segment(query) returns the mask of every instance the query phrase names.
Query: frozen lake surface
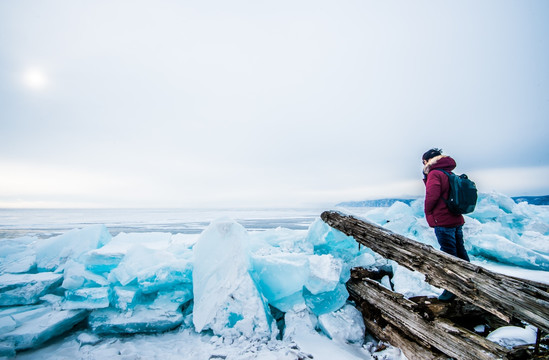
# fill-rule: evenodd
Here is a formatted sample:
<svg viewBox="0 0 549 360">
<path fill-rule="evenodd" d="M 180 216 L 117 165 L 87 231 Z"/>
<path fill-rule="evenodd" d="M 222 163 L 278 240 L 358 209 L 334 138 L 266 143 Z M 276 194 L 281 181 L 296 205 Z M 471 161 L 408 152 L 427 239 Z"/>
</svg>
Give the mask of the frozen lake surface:
<svg viewBox="0 0 549 360">
<path fill-rule="evenodd" d="M 306 230 L 311 223 L 326 209 L 289 209 L 0 209 L 0 238 L 15 238 L 27 235 L 35 235 L 41 237 L 47 237 L 61 234 L 72 229 L 94 224 L 103 224 L 108 228 L 110 233 L 114 236 L 121 232 L 169 232 L 173 234 L 200 234 L 215 218 L 228 217 L 233 219 L 249 230 L 262 230 L 279 227 L 295 230 Z"/>
</svg>

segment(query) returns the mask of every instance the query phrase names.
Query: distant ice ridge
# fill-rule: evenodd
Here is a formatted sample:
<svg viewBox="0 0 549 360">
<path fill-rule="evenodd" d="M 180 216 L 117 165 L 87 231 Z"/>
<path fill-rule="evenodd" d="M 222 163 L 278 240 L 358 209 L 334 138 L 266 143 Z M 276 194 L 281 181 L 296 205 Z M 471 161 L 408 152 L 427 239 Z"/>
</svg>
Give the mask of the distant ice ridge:
<svg viewBox="0 0 549 360">
<path fill-rule="evenodd" d="M 224 339 L 245 339 L 257 341 L 286 341 L 298 343 L 302 350 L 333 346 L 331 342 L 354 345 L 363 358 L 364 325 L 360 316 L 347 301 L 348 295 L 345 285 L 354 266 L 391 268 L 393 276 L 381 279 L 382 284 L 409 297 L 417 295 L 437 296 L 442 291 L 425 283 L 423 275 L 413 272 L 381 257 L 318 219 L 306 231 L 281 228 L 250 232 L 233 220 L 225 218 L 214 221 L 201 235 L 158 233 L 121 233 L 113 238 L 104 226 L 91 226 L 46 239 L 27 237 L 0 241 L 0 355 L 14 356 L 16 351 L 39 346 L 52 337 L 66 332 L 79 322 L 89 332 L 79 335 L 79 341 L 96 344 L 105 336 L 141 333 L 158 333 L 177 328 L 209 333 Z M 492 260 L 529 269 L 549 271 L 549 212 L 547 208 L 518 203 L 500 193 L 481 194 L 476 211 L 466 217 L 466 244 L 470 253 L 478 261 Z M 344 210 L 365 218 L 395 232 L 438 248 L 434 234 L 424 220 L 421 199 L 408 204 L 397 202 L 388 208 Z M 497 341 L 505 341 L 504 334 Z"/>
<path fill-rule="evenodd" d="M 498 193 L 480 193 L 477 206 L 474 212 L 465 216 L 465 246 L 470 255 L 480 261 L 488 260 L 534 270 L 549 271 L 549 209 L 544 206 L 529 205 L 525 202 L 515 203 L 512 198 Z M 417 199 L 409 205 L 399 202 L 394 203 L 391 207 L 370 209 L 366 208 L 342 208 L 347 212 L 364 218 L 395 232 L 439 249 L 437 241 L 433 231 L 429 228 L 423 215 L 423 199 Z"/>
</svg>

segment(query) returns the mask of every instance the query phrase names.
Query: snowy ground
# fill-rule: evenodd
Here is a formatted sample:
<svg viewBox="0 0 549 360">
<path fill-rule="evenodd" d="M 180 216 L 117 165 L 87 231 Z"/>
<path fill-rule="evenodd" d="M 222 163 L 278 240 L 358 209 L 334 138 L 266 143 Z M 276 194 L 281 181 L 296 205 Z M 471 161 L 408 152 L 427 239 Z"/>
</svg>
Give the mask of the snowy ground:
<svg viewBox="0 0 549 360">
<path fill-rule="evenodd" d="M 11 357 L 16 349 L 18 359 L 308 359 L 404 359 L 399 350 L 363 336 L 365 328 L 360 316 L 354 307 L 346 303 L 347 293 L 345 287 L 350 268 L 356 266 L 391 266 L 395 275 L 389 280 L 395 290 L 409 297 L 419 295 L 437 296 L 442 291 L 424 282 L 422 276 L 385 259 L 363 247 L 359 250 L 355 241 L 332 229 L 308 212 L 241 212 L 231 218 L 214 219 L 193 213 L 180 213 L 156 212 L 149 224 L 146 213 L 133 213 L 129 222 L 119 214 L 95 214 L 91 221 L 65 213 L 56 213 L 48 220 L 47 215 L 34 222 L 16 212 L 11 214 L 3 210 L 0 218 L 12 224 L 0 227 L 5 237 L 0 241 L 0 353 Z M 466 245 L 474 263 L 494 271 L 549 284 L 549 208 L 516 203 L 502 194 L 482 194 L 475 212 L 466 218 Z M 388 208 L 354 208 L 338 209 L 379 224 L 393 231 L 438 248 L 433 232 L 424 221 L 420 200 L 408 205 L 398 202 Z M 535 328 L 498 328 L 489 338 L 507 347 L 531 342 Z M 86 222 L 109 225 L 91 225 L 79 230 L 66 230 Z M 87 324 L 80 321 L 90 313 Z M 111 226 L 128 232 L 112 231 Z M 228 214 L 217 210 L 215 216 Z M 41 340 L 54 337 L 43 344 Z"/>
<path fill-rule="evenodd" d="M 180 359 L 198 360 L 207 359 L 226 359 L 253 360 L 257 359 L 288 360 L 313 358 L 322 360 L 345 359 L 372 359 L 368 346 L 376 346 L 372 343 L 364 347 L 336 343 L 319 334 L 308 334 L 294 342 L 273 341 L 267 342 L 257 342 L 241 341 L 225 342 L 220 338 L 213 336 L 196 333 L 188 328 L 157 335 L 136 335 L 130 338 L 107 338 L 98 342 L 90 336 L 92 343 L 88 344 L 82 343 L 78 340 L 79 336 L 84 338 L 85 332 L 73 334 L 63 340 L 57 341 L 38 350 L 24 352 L 18 355 L 16 359 L 157 359 L 161 360 Z M 375 353 L 376 359 L 405 359 L 400 354 L 400 350 L 390 347 L 388 349 Z"/>
</svg>

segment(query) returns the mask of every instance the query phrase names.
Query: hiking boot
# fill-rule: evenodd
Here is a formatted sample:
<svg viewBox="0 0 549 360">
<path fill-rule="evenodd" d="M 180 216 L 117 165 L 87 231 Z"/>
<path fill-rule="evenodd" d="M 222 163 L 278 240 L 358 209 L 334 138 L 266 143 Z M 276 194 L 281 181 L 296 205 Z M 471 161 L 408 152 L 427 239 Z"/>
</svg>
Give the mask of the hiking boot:
<svg viewBox="0 0 549 360">
<path fill-rule="evenodd" d="M 456 295 L 446 290 L 442 291 L 444 292 L 437 298 L 441 301 L 450 301 L 456 298 Z"/>
</svg>

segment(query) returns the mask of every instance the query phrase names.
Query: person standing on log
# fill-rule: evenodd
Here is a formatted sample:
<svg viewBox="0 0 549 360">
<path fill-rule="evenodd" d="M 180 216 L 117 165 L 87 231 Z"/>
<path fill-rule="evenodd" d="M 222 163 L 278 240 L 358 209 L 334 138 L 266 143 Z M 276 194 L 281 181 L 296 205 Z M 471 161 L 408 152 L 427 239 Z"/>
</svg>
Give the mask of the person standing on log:
<svg viewBox="0 0 549 360">
<path fill-rule="evenodd" d="M 448 176 L 443 171 L 432 171 L 438 169 L 450 172 L 455 169 L 456 163 L 454 159 L 449 156 L 443 155 L 441 149 L 433 148 L 424 153 L 422 157 L 423 165 L 424 182 L 426 187 L 424 210 L 427 222 L 434 230 L 442 251 L 467 261 L 470 261 L 464 246 L 463 232 L 462 228 L 465 221 L 462 215 L 451 213 L 446 204 L 445 199 L 448 199 L 450 189 Z M 454 299 L 455 295 L 445 289 L 439 299 L 444 301 L 448 301 Z"/>
</svg>

